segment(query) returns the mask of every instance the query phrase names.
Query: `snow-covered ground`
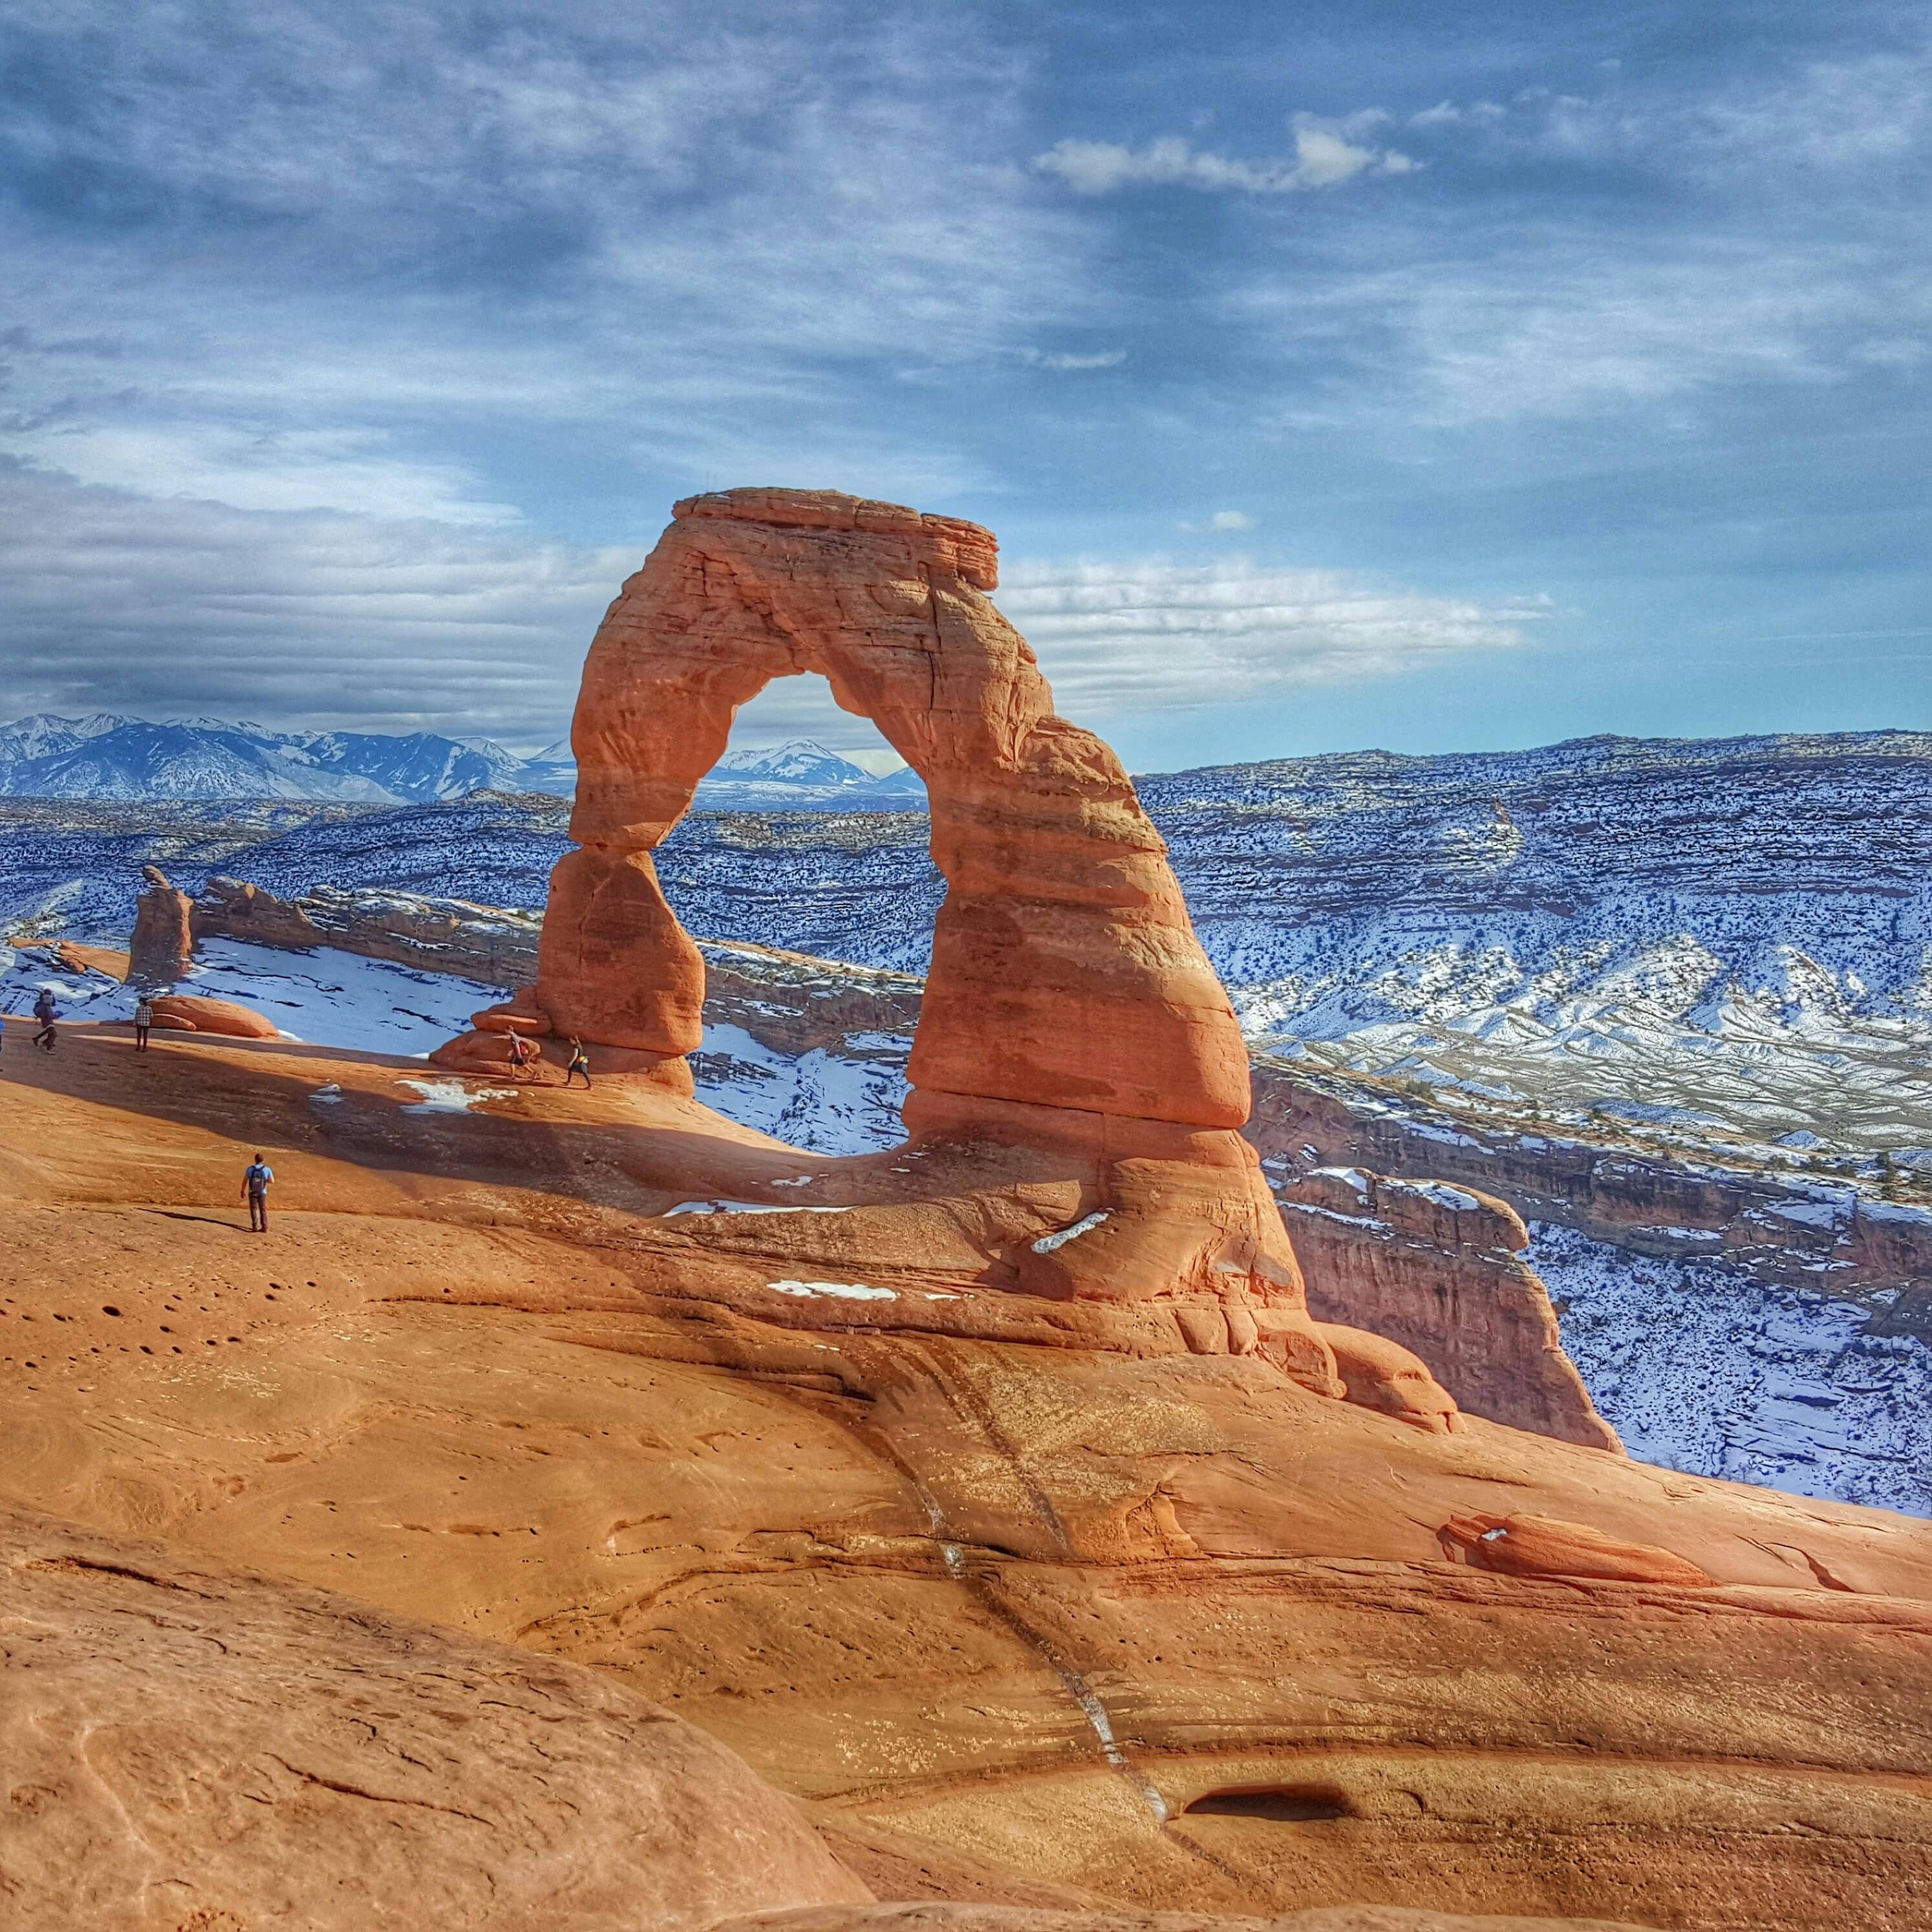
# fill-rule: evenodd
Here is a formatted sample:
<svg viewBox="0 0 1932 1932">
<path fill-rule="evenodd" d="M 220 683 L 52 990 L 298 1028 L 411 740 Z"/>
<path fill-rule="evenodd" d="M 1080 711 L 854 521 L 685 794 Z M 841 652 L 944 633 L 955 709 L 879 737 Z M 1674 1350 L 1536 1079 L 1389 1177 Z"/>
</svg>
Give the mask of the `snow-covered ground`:
<svg viewBox="0 0 1932 1932">
<path fill-rule="evenodd" d="M 868 1035 L 855 1042 L 866 1057 L 841 1055 L 820 1048 L 794 1058 L 766 1046 L 737 1026 L 712 1024 L 705 1028 L 703 1047 L 692 1058 L 698 1099 L 727 1117 L 813 1153 L 844 1156 L 875 1151 L 899 1144 L 904 1136 L 898 1110 L 908 1091 L 903 1065 L 911 1042 L 898 1036 Z"/>
<path fill-rule="evenodd" d="M 233 1000 L 264 1013 L 286 1036 L 310 1044 L 421 1058 L 464 1028 L 472 1013 L 502 998 L 504 989 L 332 950 L 302 952 L 218 939 L 202 944 L 196 967 L 177 990 Z M 794 1058 L 763 1045 L 737 1026 L 711 1024 L 692 1060 L 698 1099 L 728 1117 L 816 1154 L 849 1155 L 890 1148 L 904 1138 L 897 1112 L 907 1090 L 903 1069 L 910 1039 L 887 1034 L 856 1036 L 849 1056 L 819 1048 Z M 39 951 L 0 948 L 0 1012 L 26 1015 L 43 986 L 52 988 L 64 1017 L 90 1021 L 125 1019 L 132 1015 L 134 994 L 105 974 L 57 969 Z"/>
<path fill-rule="evenodd" d="M 1570 1228 L 1534 1222 L 1526 1258 L 1544 1278 L 1558 1306 L 1563 1340 L 1599 1407 L 1636 1457 L 1684 1471 L 1932 1516 L 1932 1348 L 1912 1334 L 1878 1334 L 1889 1292 L 1858 1301 L 1778 1285 L 1719 1260 L 1652 1258 L 1589 1240 Z"/>
<path fill-rule="evenodd" d="M 424 1056 L 466 1025 L 470 1014 L 502 998 L 502 990 L 332 950 L 302 952 L 218 939 L 203 944 L 196 966 L 176 991 L 229 1000 L 259 1010 L 286 1036 L 308 1043 L 405 1056 Z M 26 1014 L 43 985 L 53 989 L 60 1012 L 68 1018 L 90 1021 L 126 1019 L 134 1011 L 134 991 L 103 975 L 64 971 L 50 967 L 44 954 L 0 948 L 0 1011 Z"/>
</svg>

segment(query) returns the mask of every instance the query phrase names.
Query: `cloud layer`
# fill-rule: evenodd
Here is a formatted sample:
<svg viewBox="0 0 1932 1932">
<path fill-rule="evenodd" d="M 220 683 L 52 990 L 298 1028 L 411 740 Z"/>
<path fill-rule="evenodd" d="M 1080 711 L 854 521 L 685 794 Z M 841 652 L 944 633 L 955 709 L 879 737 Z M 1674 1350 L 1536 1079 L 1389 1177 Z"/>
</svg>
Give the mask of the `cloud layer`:
<svg viewBox="0 0 1932 1932">
<path fill-rule="evenodd" d="M 250 512 L 185 498 L 159 505 L 122 493 L 0 464 L 0 606 L 9 612 L 9 714 L 45 709 L 257 716 L 290 728 L 343 722 L 490 734 L 527 748 L 553 740 L 566 728 L 584 651 L 607 604 L 642 557 L 635 548 L 586 548 L 508 531 L 314 512 Z M 1064 705 L 1085 716 L 1220 704 L 1294 684 L 1389 677 L 1450 653 L 1516 647 L 1548 611 L 1534 603 L 1494 609 L 1315 571 L 1280 571 L 1226 558 L 1196 566 L 1164 560 L 1009 563 L 998 602 L 1034 645 Z M 837 712 L 820 680 L 798 680 L 772 688 L 752 720 L 761 739 L 807 731 L 837 746 L 873 742 L 870 726 Z"/>
<path fill-rule="evenodd" d="M 1450 740 L 1456 667 L 1543 635 L 1532 592 L 1564 610 L 1564 656 L 1518 650 L 1513 679 L 1468 714 L 1487 742 L 1631 726 L 1690 731 L 1932 719 L 1890 664 L 1819 680 L 1787 633 L 1904 634 L 1932 594 L 1916 505 L 1932 450 L 1932 52 L 1921 10 L 1888 0 L 1826 10 L 1774 0 L 1742 16 L 1679 0 L 1614 18 L 1473 3 L 1438 22 L 1331 1 L 1226 10 L 1214 35 L 1157 0 L 1082 0 L 1019 14 L 994 0 L 719 0 L 698 14 L 673 1 L 271 0 L 133 10 L 106 0 L 0 0 L 0 646 L 15 704 L 242 711 L 291 724 L 434 722 L 524 741 L 559 722 L 597 611 L 684 493 L 750 482 L 849 488 L 988 522 L 1012 559 L 1082 556 L 1081 566 L 1012 564 L 1004 598 L 1081 710 L 1127 722 L 1200 710 L 1200 694 L 1402 680 L 1423 743 Z M 813 716 L 781 694 L 772 729 Z"/>
<path fill-rule="evenodd" d="M 998 602 L 1035 647 L 1064 710 L 1076 716 L 1188 709 L 1264 698 L 1282 687 L 1394 677 L 1455 655 L 1519 649 L 1555 614 L 1541 598 L 1493 608 L 1325 571 L 1275 569 L 1235 556 L 1190 565 L 1156 557 L 1124 564 L 1088 561 L 1022 562 L 1006 567 Z"/>
</svg>

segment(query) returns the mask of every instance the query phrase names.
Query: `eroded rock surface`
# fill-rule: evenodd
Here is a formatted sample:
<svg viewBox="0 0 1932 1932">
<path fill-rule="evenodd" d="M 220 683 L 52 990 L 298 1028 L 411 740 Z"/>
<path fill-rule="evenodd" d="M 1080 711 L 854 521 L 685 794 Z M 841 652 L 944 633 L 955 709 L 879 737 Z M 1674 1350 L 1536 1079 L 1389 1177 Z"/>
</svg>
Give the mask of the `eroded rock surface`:
<svg viewBox="0 0 1932 1932">
<path fill-rule="evenodd" d="M 604 1674 L 470 1638 L 322 1590 L 272 1581 L 188 1553 L 0 1508 L 0 1756 L 9 1790 L 0 1810 L 0 1890 L 14 1932 L 246 1932 L 272 1924 L 359 1932 L 406 1907 L 416 1922 L 476 1932 L 541 1924 L 556 1932 L 691 1931 L 746 1911 L 867 1900 L 868 1892 L 836 1863 L 797 1808 L 726 1749 Z"/>
<path fill-rule="evenodd" d="M 1593 1448 L 1621 1448 L 1562 1347 L 1557 1318 L 1544 1283 L 1520 1257 L 1528 1234 L 1513 1208 L 1492 1196 L 1440 1181 L 1396 1179 L 1357 1168 L 1316 1169 L 1280 1185 L 1278 1192 L 1307 1281 L 1310 1310 L 1322 1322 L 1355 1324 L 1397 1341 L 1421 1358 L 1461 1407 L 1498 1421 Z"/>
<path fill-rule="evenodd" d="M 1912 1520 L 1695 1478 L 1464 1415 L 1454 1433 L 1313 1392 L 1262 1355 L 1193 1352 L 1170 1304 L 1054 1299 L 998 1273 L 1084 1216 L 1079 1178 L 1052 1179 L 1027 1150 L 904 1149 L 861 1162 L 805 1156 L 650 1085 L 572 1093 L 444 1076 L 462 1103 L 422 1112 L 414 1073 L 290 1042 L 206 1042 L 137 1062 L 120 1031 L 82 1028 L 0 1083 L 0 1188 L 9 1235 L 0 1327 L 0 1494 L 328 1588 L 603 1670 L 712 1734 L 845 1838 L 934 1848 L 873 1862 L 935 1898 L 1046 1908 L 1054 1886 L 1133 1910 L 1260 1916 L 1354 1902 L 1762 1932 L 1917 1932 L 1932 1868 L 1932 1536 Z M 272 1232 L 248 1237 L 234 1176 L 259 1145 L 279 1177 Z M 1498 1528 L 1534 1566 L 1493 1568 L 1444 1538 Z"/>
</svg>

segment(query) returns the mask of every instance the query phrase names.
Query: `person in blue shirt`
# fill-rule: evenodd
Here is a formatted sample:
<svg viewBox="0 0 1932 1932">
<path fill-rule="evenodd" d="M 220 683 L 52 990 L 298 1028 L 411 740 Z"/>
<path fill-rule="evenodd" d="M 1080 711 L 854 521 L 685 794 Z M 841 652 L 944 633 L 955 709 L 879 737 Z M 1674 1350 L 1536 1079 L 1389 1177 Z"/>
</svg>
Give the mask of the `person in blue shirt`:
<svg viewBox="0 0 1932 1932">
<path fill-rule="evenodd" d="M 242 1187 L 249 1208 L 251 1232 L 267 1232 L 268 1222 L 266 1202 L 268 1189 L 275 1178 L 261 1153 L 256 1153 L 253 1163 L 244 1170 Z"/>
</svg>

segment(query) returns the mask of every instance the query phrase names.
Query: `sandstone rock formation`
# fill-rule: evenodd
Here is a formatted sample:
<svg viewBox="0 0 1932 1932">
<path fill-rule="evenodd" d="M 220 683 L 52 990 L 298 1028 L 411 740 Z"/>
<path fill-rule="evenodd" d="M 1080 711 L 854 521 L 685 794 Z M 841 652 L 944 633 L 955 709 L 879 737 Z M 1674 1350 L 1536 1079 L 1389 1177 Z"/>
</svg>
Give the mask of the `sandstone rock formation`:
<svg viewBox="0 0 1932 1932">
<path fill-rule="evenodd" d="M 262 1014 L 238 1003 L 207 996 L 170 994 L 157 998 L 153 1003 L 156 1029 L 194 1032 L 246 1039 L 274 1039 L 280 1036 L 279 1029 Z"/>
<path fill-rule="evenodd" d="M 1378 1906 L 1322 1907 L 1267 1919 L 1203 1916 L 1190 1912 L 1089 1912 L 970 1905 L 894 1904 L 851 1907 L 808 1907 L 721 1924 L 715 1932 L 1636 1932 L 1636 1928 L 1600 1920 L 1464 1916 Z"/>
<path fill-rule="evenodd" d="M 398 1911 L 439 1927 L 698 1930 L 728 1915 L 868 1900 L 868 1892 L 836 1863 L 796 1807 L 712 1740 L 604 1675 L 471 1639 L 323 1591 L 274 1582 L 161 1546 L 0 1508 L 0 1755 L 9 1790 L 0 1810 L 0 1889 L 14 1932 L 228 1932 L 281 1922 L 328 1932 L 362 1932 Z"/>
<path fill-rule="evenodd" d="M 1309 1308 L 1319 1322 L 1352 1324 L 1392 1339 L 1419 1356 L 1462 1408 L 1513 1426 L 1594 1448 L 1620 1450 L 1616 1433 L 1602 1418 L 1562 1346 L 1556 1317 L 1543 1282 L 1520 1257 L 1529 1238 L 1520 1216 L 1505 1203 L 1471 1189 L 1432 1180 L 1400 1180 L 1357 1168 L 1316 1169 L 1282 1185 L 1279 1192 L 1308 1283 Z"/>
<path fill-rule="evenodd" d="M 143 867 L 144 887 L 137 896 L 135 922 L 130 944 L 129 979 L 148 989 L 170 986 L 187 973 L 192 953 L 191 901 L 188 895 L 175 888 L 160 868 L 150 866 Z"/>
<path fill-rule="evenodd" d="M 1662 1583 L 1691 1587 L 1709 1586 L 1714 1580 L 1696 1564 L 1663 1547 L 1625 1542 L 1589 1526 L 1531 1514 L 1452 1517 L 1439 1532 L 1445 1550 L 1479 1568 L 1513 1576 L 1594 1578 L 1635 1583 Z"/>
<path fill-rule="evenodd" d="M 982 1906 L 1258 1916 L 1356 1904 L 1755 1932 L 1919 1932 L 1932 1857 L 1932 1534 L 1912 1520 L 1684 1475 L 1462 1414 L 1454 1432 L 1310 1390 L 1261 1355 L 1192 1352 L 1168 1304 L 1054 1299 L 1019 1286 L 1020 1257 L 1084 1218 L 1088 1182 L 1030 1149 L 936 1142 L 850 1162 L 805 1156 L 649 1084 L 583 1093 L 441 1076 L 468 1110 L 419 1111 L 420 1070 L 300 1046 L 207 1040 L 135 1068 L 119 1030 L 83 1028 L 0 1086 L 0 1495 L 118 1534 L 163 1534 L 196 1564 L 242 1563 L 601 1672 L 708 1732 L 811 1810 L 840 1858 L 880 1898 Z M 235 1176 L 260 1146 L 279 1177 L 271 1234 L 247 1236 Z M 482 1706 L 459 1673 L 446 1704 L 489 1756 L 514 1714 Z M 166 1641 L 192 1629 L 196 1601 L 162 1592 Z M 166 1787 L 152 1836 L 166 1840 L 189 1796 Z M 504 1816 L 503 1787 L 478 1775 L 479 1814 Z"/>
<path fill-rule="evenodd" d="M 995 539 L 976 525 L 830 492 L 742 489 L 690 499 L 603 620 L 587 661 L 572 736 L 579 774 L 571 852 L 554 872 L 535 987 L 436 1058 L 448 1066 L 500 1066 L 510 1019 L 540 1011 L 550 1034 L 599 1043 L 604 1067 L 665 1077 L 700 1041 L 704 962 L 664 900 L 651 858 L 724 748 L 735 711 L 776 676 L 822 674 L 843 708 L 871 718 L 927 785 L 934 860 L 949 883 L 911 1057 L 905 1120 L 915 1141 L 989 1140 L 1048 1151 L 1087 1184 L 1084 1238 L 1042 1239 L 1025 1272 L 1028 1292 L 1064 1300 L 1196 1301 L 1203 1347 L 1261 1354 L 1328 1394 L 1341 1392 L 1330 1353 L 1307 1322 L 1296 1260 L 1241 1127 L 1250 1103 L 1246 1050 L 1227 998 L 1196 939 L 1164 849 L 1116 757 L 1098 738 L 1058 717 L 1032 651 L 985 595 L 998 581 Z"/>
</svg>

